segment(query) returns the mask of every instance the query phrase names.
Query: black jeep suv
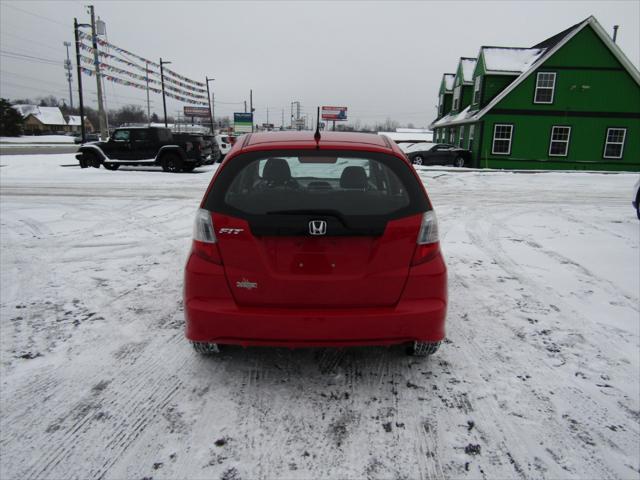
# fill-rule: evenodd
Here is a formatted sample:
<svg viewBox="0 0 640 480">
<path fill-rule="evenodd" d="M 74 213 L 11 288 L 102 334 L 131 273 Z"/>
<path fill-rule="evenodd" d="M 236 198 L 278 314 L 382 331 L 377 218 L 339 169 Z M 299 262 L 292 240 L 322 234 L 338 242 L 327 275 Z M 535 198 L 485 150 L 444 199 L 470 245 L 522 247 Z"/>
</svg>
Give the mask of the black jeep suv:
<svg viewBox="0 0 640 480">
<path fill-rule="evenodd" d="M 170 129 L 161 127 L 122 127 L 115 130 L 108 140 L 83 144 L 78 151 L 76 157 L 79 161 L 82 168 L 90 166 L 98 168 L 102 165 L 108 170 L 117 170 L 121 165 L 154 166 L 161 166 L 164 171 L 173 172 L 183 171 L 188 172 L 204 164 L 211 154 L 211 150 L 206 148 L 202 136 L 187 134 L 173 134 Z"/>
</svg>

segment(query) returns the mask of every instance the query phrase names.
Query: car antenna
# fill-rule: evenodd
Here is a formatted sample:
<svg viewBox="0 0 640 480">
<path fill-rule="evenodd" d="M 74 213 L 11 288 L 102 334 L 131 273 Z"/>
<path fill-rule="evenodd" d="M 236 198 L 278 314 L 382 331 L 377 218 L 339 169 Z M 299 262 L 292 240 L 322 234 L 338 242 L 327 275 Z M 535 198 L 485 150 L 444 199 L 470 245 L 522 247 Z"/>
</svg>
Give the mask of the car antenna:
<svg viewBox="0 0 640 480">
<path fill-rule="evenodd" d="M 316 142 L 316 148 L 319 149 L 319 142 L 321 138 L 320 127 L 320 108 L 318 105 L 317 110 L 317 115 L 316 130 L 314 136 L 314 138 Z"/>
</svg>

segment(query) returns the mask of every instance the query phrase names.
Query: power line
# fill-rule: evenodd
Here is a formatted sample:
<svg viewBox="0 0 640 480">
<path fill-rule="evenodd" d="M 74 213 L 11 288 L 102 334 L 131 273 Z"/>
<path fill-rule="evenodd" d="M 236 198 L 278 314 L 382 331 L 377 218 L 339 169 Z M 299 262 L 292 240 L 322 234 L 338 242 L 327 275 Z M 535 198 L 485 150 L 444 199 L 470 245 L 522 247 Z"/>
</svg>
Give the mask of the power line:
<svg viewBox="0 0 640 480">
<path fill-rule="evenodd" d="M 36 41 L 8 32 L 4 29 L 1 33 L 4 35 L 7 35 L 15 38 L 19 40 L 24 41 L 31 43 L 40 47 L 48 48 L 57 52 L 60 53 L 60 49 L 53 47 L 50 45 L 40 42 Z"/>
<path fill-rule="evenodd" d="M 0 55 L 10 58 L 19 59 L 30 61 L 33 61 L 55 65 L 62 65 L 62 62 L 55 60 L 23 54 L 23 53 L 12 52 L 5 50 L 0 49 Z"/>
<path fill-rule="evenodd" d="M 61 22 L 59 22 L 48 17 L 31 12 L 15 6 L 11 4 L 7 3 L 3 3 L 3 6 L 19 11 L 28 15 L 45 20 L 63 27 L 66 29 L 70 29 L 70 26 Z"/>
</svg>

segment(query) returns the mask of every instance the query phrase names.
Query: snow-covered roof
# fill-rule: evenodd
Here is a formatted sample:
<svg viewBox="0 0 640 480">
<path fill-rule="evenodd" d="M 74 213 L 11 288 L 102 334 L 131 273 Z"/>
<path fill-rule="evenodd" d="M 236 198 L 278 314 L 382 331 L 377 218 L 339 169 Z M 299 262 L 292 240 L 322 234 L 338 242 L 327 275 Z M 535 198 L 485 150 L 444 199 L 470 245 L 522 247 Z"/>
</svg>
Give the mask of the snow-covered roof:
<svg viewBox="0 0 640 480">
<path fill-rule="evenodd" d="M 472 118 L 479 112 L 470 110 L 471 104 L 458 113 L 450 113 L 440 119 L 432 124 L 431 126 L 435 128 L 437 127 L 446 125 L 450 123 L 473 119 Z"/>
<path fill-rule="evenodd" d="M 37 113 L 38 109 L 38 105 L 20 104 L 12 105 L 12 107 L 18 111 L 24 118 L 30 114 L 32 114 Z"/>
<path fill-rule="evenodd" d="M 484 61 L 486 72 L 506 72 L 521 73 L 529 69 L 533 63 L 545 53 L 546 49 L 542 48 L 517 48 L 495 47 L 482 47 L 482 54 Z"/>
<path fill-rule="evenodd" d="M 445 90 L 449 91 L 453 90 L 454 83 L 455 79 L 455 74 L 444 74 L 443 78 L 445 83 Z"/>
<path fill-rule="evenodd" d="M 417 142 L 432 141 L 433 137 L 433 131 L 427 132 L 415 132 L 411 133 L 399 132 L 378 132 L 379 135 L 384 135 L 397 143 L 402 142 Z"/>
<path fill-rule="evenodd" d="M 473 82 L 473 73 L 477 62 L 477 58 L 466 58 L 462 57 L 460 61 L 462 68 L 463 78 L 463 82 Z"/>
<path fill-rule="evenodd" d="M 13 107 L 25 118 L 30 115 L 32 115 L 45 125 L 68 125 L 63 116 L 59 107 L 47 107 L 32 105 L 14 105 Z"/>
<path fill-rule="evenodd" d="M 70 115 L 69 114 L 67 124 L 70 126 L 79 126 L 81 125 L 80 116 Z"/>
</svg>

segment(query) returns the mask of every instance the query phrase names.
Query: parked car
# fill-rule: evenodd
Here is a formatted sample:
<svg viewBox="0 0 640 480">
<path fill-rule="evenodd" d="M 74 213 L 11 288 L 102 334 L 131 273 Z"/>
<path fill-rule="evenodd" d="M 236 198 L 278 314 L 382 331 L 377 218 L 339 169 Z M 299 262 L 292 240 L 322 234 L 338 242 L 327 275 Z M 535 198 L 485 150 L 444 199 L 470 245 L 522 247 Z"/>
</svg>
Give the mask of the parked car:
<svg viewBox="0 0 640 480">
<path fill-rule="evenodd" d="M 636 210 L 637 216 L 639 220 L 640 218 L 640 178 L 639 178 L 636 183 L 634 187 L 634 199 L 632 202 L 632 204 Z"/>
<path fill-rule="evenodd" d="M 203 147 L 204 143 L 202 136 L 198 135 L 178 133 L 174 134 L 168 128 L 160 127 L 125 127 L 116 129 L 107 141 L 102 141 L 83 144 L 80 148 L 76 157 L 83 168 L 90 166 L 98 168 L 102 165 L 109 170 L 116 170 L 123 165 L 161 166 L 165 172 L 188 172 L 203 164 L 207 154 Z"/>
<path fill-rule="evenodd" d="M 203 135 L 204 140 L 208 148 L 211 150 L 211 154 L 207 158 L 203 164 L 207 165 L 213 164 L 221 160 L 221 153 L 218 144 L 215 139 L 215 135 Z"/>
<path fill-rule="evenodd" d="M 192 247 L 185 269 L 184 300 L 187 338 L 198 353 L 215 353 L 226 344 L 296 347 L 407 344 L 411 353 L 422 356 L 434 353 L 443 339 L 447 301 L 447 278 L 445 262 L 440 252 L 436 217 L 424 186 L 400 149 L 385 137 L 372 134 L 324 132 L 317 142 L 311 132 L 255 133 L 234 146 L 212 180 L 196 214 Z"/>
<path fill-rule="evenodd" d="M 96 133 L 89 133 L 85 134 L 85 143 L 90 142 L 99 141 L 100 139 L 98 134 Z M 78 135 L 74 137 L 74 143 L 77 144 L 81 144 L 82 142 L 82 135 Z"/>
<path fill-rule="evenodd" d="M 413 144 L 405 148 L 405 152 L 412 164 L 419 165 L 453 165 L 457 167 L 461 167 L 471 165 L 471 152 L 467 150 L 448 144 L 436 144 L 424 142 Z"/>
<path fill-rule="evenodd" d="M 228 134 L 222 133 L 215 136 L 216 141 L 217 143 L 221 154 L 220 161 L 224 159 L 224 157 L 228 154 L 232 147 L 236 137 Z"/>
</svg>

